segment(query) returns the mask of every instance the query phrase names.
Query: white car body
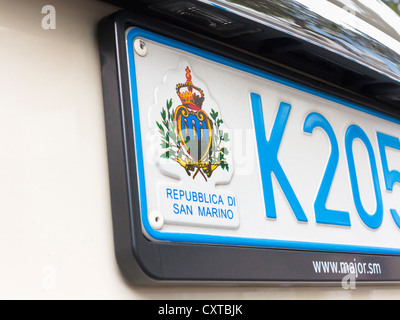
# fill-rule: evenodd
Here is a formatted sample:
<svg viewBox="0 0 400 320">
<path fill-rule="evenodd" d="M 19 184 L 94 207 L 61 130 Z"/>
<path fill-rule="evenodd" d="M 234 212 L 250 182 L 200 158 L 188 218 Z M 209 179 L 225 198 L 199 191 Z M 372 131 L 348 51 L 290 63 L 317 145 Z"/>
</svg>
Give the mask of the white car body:
<svg viewBox="0 0 400 320">
<path fill-rule="evenodd" d="M 4 299 L 234 299 L 306 299 L 310 298 L 377 299 L 400 299 L 399 286 L 371 285 L 357 286 L 357 290 L 345 290 L 340 284 L 330 287 L 262 287 L 258 286 L 232 287 L 139 288 L 128 284 L 121 274 L 115 259 L 109 184 L 99 49 L 96 34 L 97 25 L 102 18 L 118 10 L 116 6 L 93 0 L 52 0 L 47 2 L 55 9 L 54 29 L 48 24 L 50 10 L 42 10 L 45 2 L 36 0 L 0 0 L 0 98 L 0 239 L 0 297 Z M 331 42 L 332 50 L 347 56 L 396 82 L 400 82 L 400 72 L 367 57 L 361 58 L 354 52 L 348 52 Z M 358 17 L 353 23 L 380 35 L 386 45 L 396 52 L 400 52 L 399 34 L 390 36 Z M 236 5 L 230 10 L 239 10 L 238 14 L 243 14 Z M 394 15 L 390 18 L 400 26 Z M 226 1 L 216 1 L 223 5 Z"/>
</svg>

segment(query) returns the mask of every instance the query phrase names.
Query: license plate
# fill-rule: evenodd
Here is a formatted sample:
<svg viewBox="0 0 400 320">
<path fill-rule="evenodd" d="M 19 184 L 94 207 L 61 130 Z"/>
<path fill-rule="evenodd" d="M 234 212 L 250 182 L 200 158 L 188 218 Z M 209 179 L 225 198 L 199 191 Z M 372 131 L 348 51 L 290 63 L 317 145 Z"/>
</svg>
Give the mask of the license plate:
<svg viewBox="0 0 400 320">
<path fill-rule="evenodd" d="M 134 134 L 142 227 L 143 232 L 150 241 L 170 242 L 360 253 L 400 254 L 400 171 L 400 121 L 352 103 L 201 50 L 143 30 L 132 28 L 126 34 L 132 103 Z"/>
</svg>

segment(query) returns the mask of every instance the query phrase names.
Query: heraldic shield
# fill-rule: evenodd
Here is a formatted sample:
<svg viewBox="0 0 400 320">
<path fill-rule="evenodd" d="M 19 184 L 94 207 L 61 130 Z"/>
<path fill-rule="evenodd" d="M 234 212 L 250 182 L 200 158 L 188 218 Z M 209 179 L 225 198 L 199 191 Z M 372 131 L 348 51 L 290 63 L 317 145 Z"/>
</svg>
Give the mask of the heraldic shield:
<svg viewBox="0 0 400 320">
<path fill-rule="evenodd" d="M 206 161 L 208 159 L 212 141 L 212 123 L 207 114 L 203 110 L 196 111 L 192 111 L 185 106 L 179 106 L 176 111 L 176 123 L 178 136 L 179 136 L 186 151 L 192 160 L 197 163 Z"/>
<path fill-rule="evenodd" d="M 179 163 L 194 180 L 199 173 L 206 181 L 210 178 L 215 170 L 220 167 L 224 170 L 229 171 L 229 166 L 225 157 L 229 151 L 224 145 L 229 139 L 229 135 L 223 131 L 221 127 L 223 120 L 218 118 L 218 113 L 212 109 L 210 115 L 202 109 L 205 98 L 203 90 L 193 85 L 191 71 L 189 67 L 185 68 L 187 83 L 176 85 L 176 92 L 182 103 L 174 110 L 172 106 L 172 99 L 168 101 L 166 108 L 161 111 L 162 122 L 157 124 L 160 133 L 162 137 L 162 141 L 161 145 L 163 149 L 162 158 L 170 159 Z"/>
</svg>

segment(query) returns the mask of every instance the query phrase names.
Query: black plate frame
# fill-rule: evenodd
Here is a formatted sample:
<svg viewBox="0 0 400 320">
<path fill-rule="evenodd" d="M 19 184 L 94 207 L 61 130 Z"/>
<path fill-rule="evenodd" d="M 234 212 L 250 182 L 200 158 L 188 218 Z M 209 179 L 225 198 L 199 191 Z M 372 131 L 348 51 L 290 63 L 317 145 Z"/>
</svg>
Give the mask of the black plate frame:
<svg viewBox="0 0 400 320">
<path fill-rule="evenodd" d="M 125 31 L 131 27 L 138 27 L 211 52 L 289 79 L 314 87 L 317 85 L 274 66 L 229 47 L 155 19 L 125 11 L 121 11 L 101 20 L 98 30 L 102 76 L 111 198 L 115 251 L 118 264 L 123 275 L 130 282 L 136 285 L 230 285 L 234 284 L 249 285 L 270 283 L 275 284 L 341 284 L 345 274 L 333 274 L 315 273 L 312 261 L 380 263 L 382 273 L 373 275 L 363 274 L 356 279 L 358 283 L 400 283 L 400 256 L 323 252 L 210 245 L 150 242 L 143 234 L 141 223 L 134 141 L 131 106 L 129 79 L 125 38 Z M 342 97 L 343 93 L 328 88 L 321 84 L 318 89 L 338 95 Z"/>
</svg>

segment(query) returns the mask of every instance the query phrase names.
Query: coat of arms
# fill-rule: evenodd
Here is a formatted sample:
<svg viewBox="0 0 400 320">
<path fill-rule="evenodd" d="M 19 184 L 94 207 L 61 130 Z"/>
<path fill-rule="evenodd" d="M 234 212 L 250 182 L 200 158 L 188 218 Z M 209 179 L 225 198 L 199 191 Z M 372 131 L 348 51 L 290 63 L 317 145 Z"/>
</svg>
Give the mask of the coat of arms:
<svg viewBox="0 0 400 320">
<path fill-rule="evenodd" d="M 156 123 L 161 135 L 161 144 L 163 151 L 161 157 L 172 161 L 176 161 L 182 168 L 186 170 L 187 175 L 194 179 L 200 174 L 206 181 L 211 178 L 214 171 L 220 168 L 229 172 L 230 168 L 226 158 L 229 153 L 226 143 L 230 141 L 229 134 L 225 132 L 221 127 L 223 121 L 213 108 L 208 115 L 203 109 L 203 104 L 205 100 L 205 95 L 202 89 L 195 86 L 192 81 L 191 69 L 187 66 L 186 71 L 186 84 L 176 84 L 176 92 L 182 104 L 175 108 L 173 108 L 172 98 L 166 102 L 166 107 L 162 108 L 161 115 L 162 121 Z"/>
</svg>

